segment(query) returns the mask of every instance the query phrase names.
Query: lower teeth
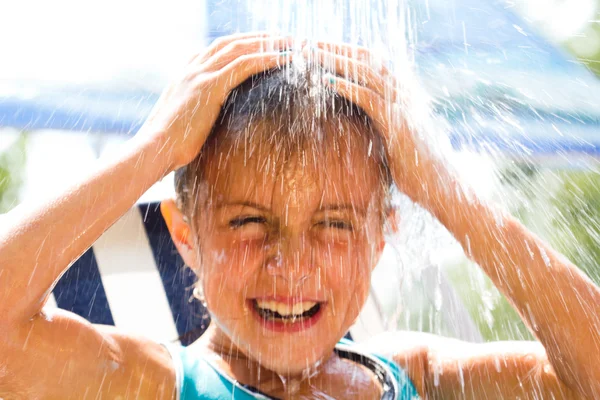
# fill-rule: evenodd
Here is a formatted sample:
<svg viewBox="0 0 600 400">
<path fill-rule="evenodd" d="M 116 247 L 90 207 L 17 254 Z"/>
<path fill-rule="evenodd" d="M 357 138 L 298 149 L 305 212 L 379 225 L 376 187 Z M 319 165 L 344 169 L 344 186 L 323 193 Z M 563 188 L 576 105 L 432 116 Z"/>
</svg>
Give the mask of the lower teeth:
<svg viewBox="0 0 600 400">
<path fill-rule="evenodd" d="M 277 321 L 281 322 L 285 324 L 290 324 L 296 322 L 296 321 L 306 319 L 305 317 L 296 316 L 285 318 L 267 316 L 263 316 L 264 319 L 268 321 Z"/>
<path fill-rule="evenodd" d="M 300 315 L 282 316 L 276 312 L 258 307 L 258 304 L 254 300 L 254 306 L 257 311 L 262 318 L 268 321 L 275 321 L 282 322 L 288 324 L 296 322 L 302 320 L 308 319 L 314 316 L 318 312 L 320 308 L 319 303 L 312 308 L 306 311 Z"/>
<path fill-rule="evenodd" d="M 309 317 L 304 317 L 300 315 L 284 316 L 278 316 L 272 315 L 270 311 L 268 310 L 259 309 L 259 315 L 266 320 L 271 321 L 279 321 L 285 323 L 292 323 L 298 320 L 301 320 L 311 318 Z"/>
</svg>

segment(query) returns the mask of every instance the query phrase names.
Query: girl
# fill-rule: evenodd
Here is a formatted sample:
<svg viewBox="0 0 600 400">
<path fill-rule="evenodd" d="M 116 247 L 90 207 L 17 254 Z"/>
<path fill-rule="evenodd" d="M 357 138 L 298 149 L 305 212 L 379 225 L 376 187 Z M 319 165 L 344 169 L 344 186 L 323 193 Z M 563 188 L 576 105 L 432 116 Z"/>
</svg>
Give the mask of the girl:
<svg viewBox="0 0 600 400">
<path fill-rule="evenodd" d="M 579 270 L 508 215 L 478 200 L 434 158 L 402 120 L 391 79 L 384 69 L 371 67 L 371 56 L 366 50 L 325 43 L 302 51 L 317 64 L 311 74 L 293 72 L 289 38 L 247 33 L 222 39 L 191 61 L 182 77 L 165 91 L 140 132 L 85 180 L 41 204 L 22 204 L 4 217 L 0 234 L 0 398 L 105 398 L 197 399 L 202 398 L 470 398 L 599 398 L 600 370 L 595 364 L 600 353 L 599 290 Z M 354 322 L 368 294 L 370 274 L 384 247 L 384 229 L 393 229 L 394 212 L 387 203 L 391 183 L 438 218 L 513 304 L 540 342 L 471 344 L 420 333 L 391 333 L 359 348 L 340 339 Z M 165 346 L 103 326 L 94 326 L 67 311 L 42 308 L 56 279 L 154 183 L 176 169 L 178 199 L 162 203 L 163 215 L 181 255 L 200 277 L 199 284 L 213 319 L 208 332 L 188 348 Z"/>
</svg>

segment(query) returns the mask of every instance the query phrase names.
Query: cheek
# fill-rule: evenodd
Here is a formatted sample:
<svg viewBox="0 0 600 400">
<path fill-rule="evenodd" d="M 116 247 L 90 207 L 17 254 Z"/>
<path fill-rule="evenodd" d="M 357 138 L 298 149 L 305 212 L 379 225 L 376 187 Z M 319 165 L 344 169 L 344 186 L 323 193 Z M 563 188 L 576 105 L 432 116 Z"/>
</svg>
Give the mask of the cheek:
<svg viewBox="0 0 600 400">
<path fill-rule="evenodd" d="M 251 278 L 262 264 L 262 260 L 264 256 L 264 246 L 262 240 L 240 240 L 233 235 L 213 235 L 210 240 L 206 241 L 203 245 L 202 250 L 202 263 L 201 268 L 205 286 L 217 284 L 221 287 L 226 287 L 230 290 L 235 289 L 237 292 L 243 290 L 248 284 L 252 282 Z"/>
<path fill-rule="evenodd" d="M 332 243 L 318 246 L 318 253 L 319 265 L 324 273 L 325 286 L 330 290 L 347 293 L 348 296 L 352 295 L 356 292 L 364 292 L 369 290 L 371 268 L 373 261 L 372 252 L 367 242 L 360 241 L 341 244 Z"/>
</svg>

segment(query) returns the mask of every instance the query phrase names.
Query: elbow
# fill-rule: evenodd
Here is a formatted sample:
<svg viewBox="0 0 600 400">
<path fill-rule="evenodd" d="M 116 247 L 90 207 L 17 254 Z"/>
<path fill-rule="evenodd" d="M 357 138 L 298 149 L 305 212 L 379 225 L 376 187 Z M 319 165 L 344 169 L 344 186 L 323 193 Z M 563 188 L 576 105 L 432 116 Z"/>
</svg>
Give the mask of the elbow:
<svg viewBox="0 0 600 400">
<path fill-rule="evenodd" d="M 585 399 L 594 400 L 600 398 L 600 376 L 599 372 L 594 374 L 588 374 L 595 376 L 584 377 L 580 378 L 578 382 L 573 382 L 567 385 L 571 391 L 571 392 L 575 394 L 573 397 L 575 399 Z"/>
<path fill-rule="evenodd" d="M 586 363 L 581 363 L 574 368 L 570 366 L 568 366 L 563 362 L 560 368 L 554 368 L 556 375 L 564 387 L 567 388 L 571 395 L 570 398 L 575 399 L 600 399 L 600 370 L 592 364 Z M 552 365 L 556 365 L 554 361 Z"/>
</svg>

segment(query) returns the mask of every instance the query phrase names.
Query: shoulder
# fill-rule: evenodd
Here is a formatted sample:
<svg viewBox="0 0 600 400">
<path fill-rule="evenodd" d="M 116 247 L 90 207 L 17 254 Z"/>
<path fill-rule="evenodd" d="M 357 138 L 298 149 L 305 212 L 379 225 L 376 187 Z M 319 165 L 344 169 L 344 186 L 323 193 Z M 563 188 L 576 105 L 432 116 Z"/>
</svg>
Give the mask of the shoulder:
<svg viewBox="0 0 600 400">
<path fill-rule="evenodd" d="M 176 365 L 167 347 L 147 338 L 141 336 L 128 334 L 119 330 L 112 326 L 96 325 L 96 328 L 106 337 L 110 337 L 113 342 L 116 343 L 119 350 L 119 356 L 124 366 L 126 366 L 133 376 L 138 377 L 142 384 L 153 381 L 162 383 L 160 387 L 165 387 L 169 386 L 174 387 L 175 383 L 175 377 Z"/>
<path fill-rule="evenodd" d="M 397 332 L 386 332 L 376 336 L 363 343 L 358 345 L 362 350 L 374 354 L 380 354 L 394 361 L 408 376 L 417 390 L 420 396 L 424 398 L 425 381 L 429 367 L 429 355 L 430 349 L 433 343 L 439 340 L 438 336 L 420 332 L 399 331 Z"/>
<path fill-rule="evenodd" d="M 407 373 L 421 397 L 452 398 L 458 392 L 468 398 L 578 398 L 557 376 L 550 363 L 543 347 L 537 342 L 515 341 L 480 343 L 472 343 L 427 333 L 413 332 L 393 332 L 380 335 L 363 344 L 367 351 L 384 354 L 392 359 Z"/>
<path fill-rule="evenodd" d="M 89 393 L 98 393 L 98 396 L 112 398 L 123 397 L 172 399 L 174 384 L 174 370 L 168 353 L 156 342 L 122 332 L 113 327 L 93 324 L 67 311 L 57 309 L 47 313 L 43 312 L 18 326 L 12 327 L 12 331 L 6 335 L 10 340 L 0 340 L 0 354 L 5 363 L 7 375 L 0 374 L 0 398 L 10 394 L 26 393 L 25 397 L 64 398 L 83 398 Z"/>
</svg>

